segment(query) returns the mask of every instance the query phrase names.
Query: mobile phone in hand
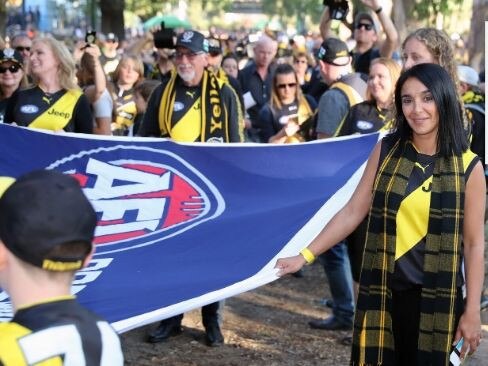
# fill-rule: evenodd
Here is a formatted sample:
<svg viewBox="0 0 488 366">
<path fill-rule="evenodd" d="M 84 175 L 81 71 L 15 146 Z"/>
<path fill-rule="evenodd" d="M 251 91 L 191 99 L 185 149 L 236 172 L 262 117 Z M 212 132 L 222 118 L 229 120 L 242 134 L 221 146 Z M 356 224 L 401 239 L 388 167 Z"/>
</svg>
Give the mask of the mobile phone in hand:
<svg viewBox="0 0 488 366">
<path fill-rule="evenodd" d="M 455 346 L 453 350 L 450 355 L 450 365 L 454 366 L 458 366 L 463 364 L 465 359 L 461 359 L 461 349 L 465 340 L 462 337 Z M 469 346 L 466 353 L 466 355 L 469 351 Z"/>
</svg>

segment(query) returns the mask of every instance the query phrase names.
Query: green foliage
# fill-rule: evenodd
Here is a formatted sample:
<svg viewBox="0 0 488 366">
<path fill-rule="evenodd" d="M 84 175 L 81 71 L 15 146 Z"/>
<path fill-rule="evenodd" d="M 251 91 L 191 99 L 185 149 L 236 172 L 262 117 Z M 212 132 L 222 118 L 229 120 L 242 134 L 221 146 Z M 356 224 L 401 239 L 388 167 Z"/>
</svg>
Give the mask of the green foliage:
<svg viewBox="0 0 488 366">
<path fill-rule="evenodd" d="M 163 1 L 153 0 L 125 0 L 127 9 L 132 11 L 143 19 L 149 18 L 155 15 L 159 12 L 163 13 L 172 12 L 174 13 L 178 7 L 179 0 L 167 0 Z M 212 14 L 217 14 L 229 8 L 232 3 L 232 0 L 189 0 L 188 2 L 190 6 L 195 5 L 199 7 L 205 14 L 211 13 Z"/>
<path fill-rule="evenodd" d="M 299 16 L 303 17 L 306 16 L 310 16 L 314 22 L 318 22 L 323 8 L 322 0 L 262 0 L 263 12 L 264 13 L 270 16 L 276 15 L 281 18 L 291 18 Z"/>
<path fill-rule="evenodd" d="M 414 7 L 414 16 L 418 18 L 418 19 L 432 21 L 436 14 L 440 13 L 446 16 L 450 15 L 454 11 L 457 6 L 462 5 L 463 0 L 431 0 L 427 1 L 423 0 L 416 0 Z"/>
</svg>

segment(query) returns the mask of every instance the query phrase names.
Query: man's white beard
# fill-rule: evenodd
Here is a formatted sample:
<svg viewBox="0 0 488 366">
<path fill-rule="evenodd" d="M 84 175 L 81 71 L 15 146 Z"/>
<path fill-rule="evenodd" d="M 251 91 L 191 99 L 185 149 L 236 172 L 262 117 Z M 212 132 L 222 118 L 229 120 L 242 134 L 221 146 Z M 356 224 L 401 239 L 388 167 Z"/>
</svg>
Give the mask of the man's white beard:
<svg viewBox="0 0 488 366">
<path fill-rule="evenodd" d="M 191 82 L 195 77 L 195 71 L 193 70 L 189 70 L 181 71 L 178 67 L 177 71 L 178 75 L 186 82 Z"/>
</svg>

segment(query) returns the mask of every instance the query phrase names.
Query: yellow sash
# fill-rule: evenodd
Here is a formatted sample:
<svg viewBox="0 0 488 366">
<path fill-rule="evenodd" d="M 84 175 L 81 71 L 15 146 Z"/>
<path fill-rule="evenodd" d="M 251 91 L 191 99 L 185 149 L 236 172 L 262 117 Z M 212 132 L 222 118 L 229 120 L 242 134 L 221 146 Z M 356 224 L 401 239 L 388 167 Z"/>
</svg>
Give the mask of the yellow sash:
<svg viewBox="0 0 488 366">
<path fill-rule="evenodd" d="M 29 127 L 56 131 L 61 130 L 68 124 L 72 117 L 76 103 L 82 94 L 81 90 L 70 89 L 48 109 L 32 121 L 29 125 Z"/>
</svg>

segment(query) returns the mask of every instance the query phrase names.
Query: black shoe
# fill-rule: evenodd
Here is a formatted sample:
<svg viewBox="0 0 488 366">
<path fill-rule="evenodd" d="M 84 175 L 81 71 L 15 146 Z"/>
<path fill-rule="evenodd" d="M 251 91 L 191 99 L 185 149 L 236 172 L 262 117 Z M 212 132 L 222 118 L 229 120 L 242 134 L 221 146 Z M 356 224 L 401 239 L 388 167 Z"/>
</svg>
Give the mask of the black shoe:
<svg viewBox="0 0 488 366">
<path fill-rule="evenodd" d="M 212 324 L 207 327 L 206 328 L 206 334 L 205 339 L 207 346 L 212 347 L 218 347 L 224 344 L 224 339 L 219 326 L 218 324 Z"/>
<path fill-rule="evenodd" d="M 173 336 L 179 335 L 182 331 L 180 323 L 168 322 L 162 321 L 156 329 L 147 336 L 147 342 L 152 343 L 156 343 L 161 342 Z"/>
<path fill-rule="evenodd" d="M 335 330 L 348 330 L 352 329 L 352 324 L 347 324 L 339 321 L 336 317 L 332 316 L 322 320 L 315 320 L 309 321 L 309 325 L 312 329 Z"/>
<path fill-rule="evenodd" d="M 329 308 L 333 308 L 334 307 L 334 303 L 332 299 L 324 298 L 322 299 L 320 299 L 319 302 L 320 304 L 325 306 Z"/>
</svg>

